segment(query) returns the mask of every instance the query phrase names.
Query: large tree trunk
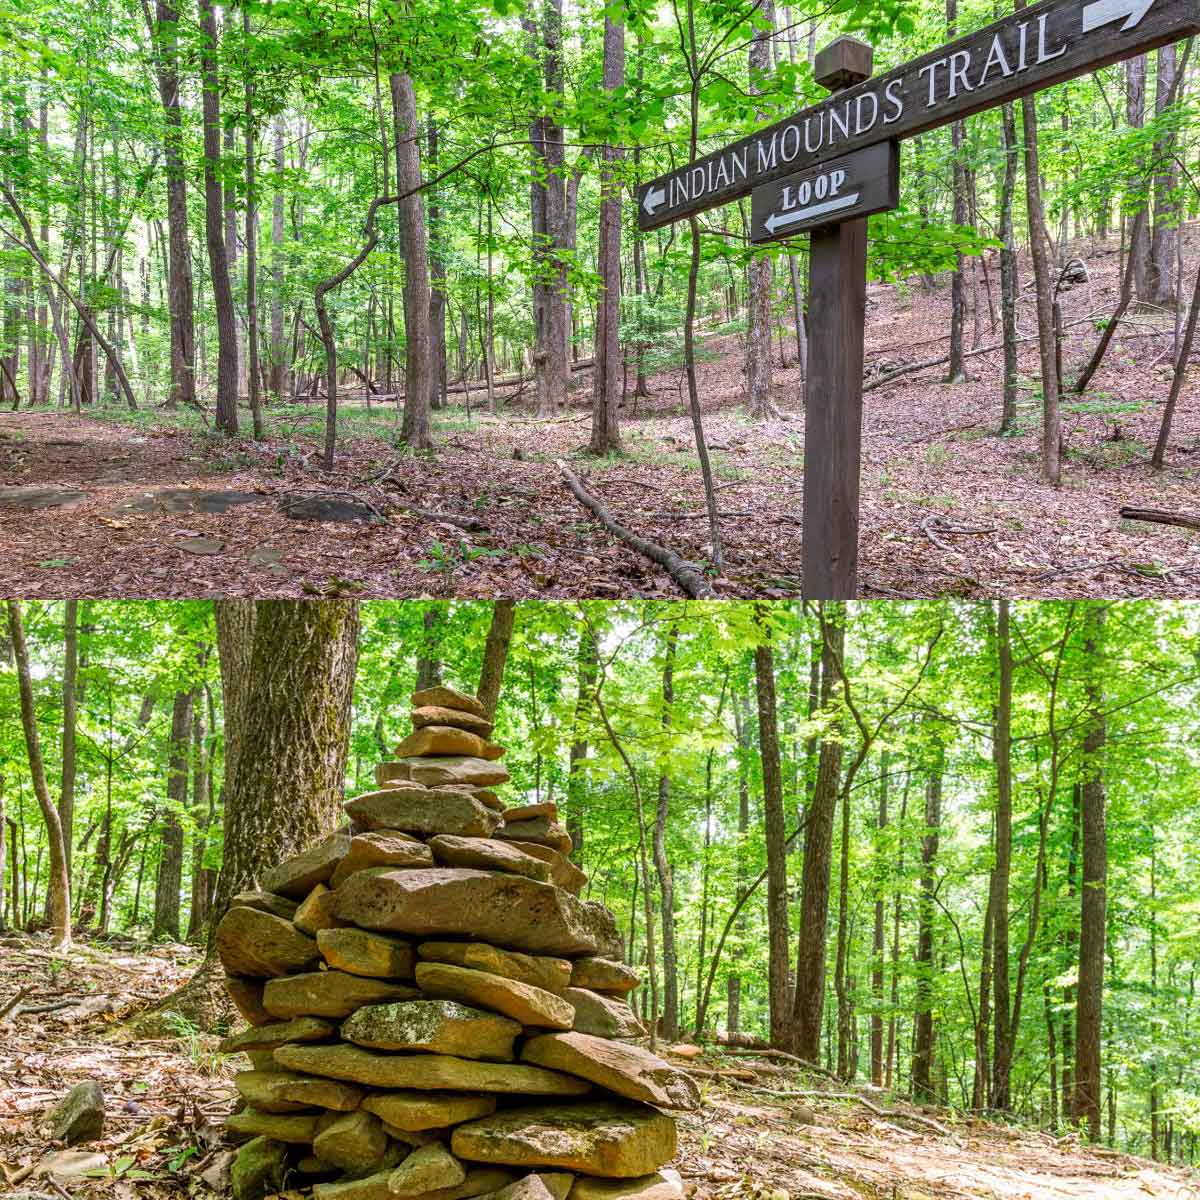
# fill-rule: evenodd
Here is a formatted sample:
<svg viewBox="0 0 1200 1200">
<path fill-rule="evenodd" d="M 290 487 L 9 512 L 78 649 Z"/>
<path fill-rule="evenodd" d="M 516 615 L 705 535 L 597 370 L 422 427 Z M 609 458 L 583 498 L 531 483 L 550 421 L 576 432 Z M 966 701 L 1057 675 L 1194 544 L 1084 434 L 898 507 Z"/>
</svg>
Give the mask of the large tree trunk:
<svg viewBox="0 0 1200 1200">
<path fill-rule="evenodd" d="M 200 0 L 201 54 L 204 162 L 205 230 L 216 315 L 218 347 L 217 383 L 215 426 L 231 436 L 238 432 L 238 363 L 236 322 L 222 212 L 220 95 L 217 61 L 218 39 L 213 0 Z"/>
<path fill-rule="evenodd" d="M 838 799 L 843 747 L 840 738 L 840 722 L 834 722 L 827 736 L 821 739 L 816 777 L 806 819 L 793 1017 L 793 1051 L 806 1061 L 819 1062 L 826 975 L 826 950 L 833 823 Z M 838 602 L 822 602 L 819 609 L 819 635 L 821 639 L 821 708 L 829 707 L 836 689 L 840 689 L 845 633 L 845 607 Z"/>
<path fill-rule="evenodd" d="M 421 186 L 420 141 L 415 94 L 411 77 L 402 71 L 389 76 L 394 126 L 397 194 L 403 197 L 398 204 L 401 253 L 405 263 L 404 300 L 406 357 L 405 388 L 402 434 L 411 449 L 428 449 L 432 446 L 429 405 L 433 376 L 430 342 L 430 290 L 427 242 Z"/>
<path fill-rule="evenodd" d="M 679 1005 L 673 873 L 666 852 L 666 834 L 669 816 L 670 778 L 665 772 L 659 774 L 656 816 L 652 838 L 653 854 L 660 893 L 663 976 L 662 1035 L 668 1042 L 675 1043 L 679 1036 Z M 661 722 L 665 744 L 669 741 L 672 722 L 672 708 L 674 697 L 674 666 L 678 637 L 678 626 L 672 625 L 668 631 L 662 679 L 662 709 Z M 783 941 L 786 949 L 786 929 Z"/>
<path fill-rule="evenodd" d="M 914 1044 L 911 1074 L 911 1091 L 915 1101 L 933 1101 L 936 1097 L 933 1078 L 934 1053 L 935 1049 L 933 979 L 935 967 L 934 943 L 935 875 L 941 817 L 942 764 L 940 754 L 926 782 L 924 823 L 925 831 L 922 842 L 921 896 L 918 909 L 918 927 L 916 1007 L 914 1019 Z"/>
<path fill-rule="evenodd" d="M 760 251 L 750 257 L 747 267 L 747 283 L 748 325 L 746 338 L 745 367 L 747 407 L 751 419 L 761 420 L 769 418 L 775 411 L 771 398 L 772 370 L 771 362 L 772 302 L 773 268 L 770 254 Z M 770 50 L 774 26 L 774 0 L 766 0 L 759 8 L 755 23 L 755 35 L 749 46 L 749 86 L 752 94 L 758 94 L 765 90 L 767 74 L 771 71 Z M 756 108 L 756 120 L 766 122 L 770 116 L 764 109 Z"/>
<path fill-rule="evenodd" d="M 585 833 L 584 814 L 584 765 L 588 755 L 588 722 L 598 665 L 598 648 L 596 634 L 587 622 L 581 624 L 577 655 L 577 685 L 568 768 L 566 826 L 572 840 L 572 856 L 578 861 L 582 854 Z"/>
<path fill-rule="evenodd" d="M 17 671 L 20 708 L 31 781 L 46 828 L 49 851 L 50 924 L 54 947 L 61 950 L 69 948 L 71 943 L 70 904 L 70 875 L 67 868 L 63 832 L 58 812 L 49 795 L 45 766 L 42 756 L 32 687 L 30 667 L 19 600 L 7 599 L 7 607 L 11 644 Z"/>
<path fill-rule="evenodd" d="M 755 671 L 763 794 L 764 826 L 767 860 L 768 980 L 771 1045 L 783 1049 L 789 1042 L 788 998 L 789 994 L 789 937 L 785 823 L 776 703 L 774 658 L 765 611 L 759 608 L 760 639 L 755 649 Z"/>
<path fill-rule="evenodd" d="M 448 249 L 435 187 L 430 192 L 429 220 L 430 250 L 430 345 L 431 362 L 430 385 L 430 404 L 432 409 L 440 409 L 445 404 L 447 380 L 446 322 L 447 295 L 446 274 L 446 258 Z M 428 136 L 430 175 L 435 178 L 438 173 L 439 131 L 436 122 L 430 118 Z"/>
<path fill-rule="evenodd" d="M 515 612 L 515 602 L 510 599 L 500 599 L 493 602 L 492 617 L 487 636 L 476 695 L 483 707 L 488 720 L 494 721 L 496 706 L 501 689 L 514 626 Z"/>
<path fill-rule="evenodd" d="M 174 696 L 168 756 L 165 812 L 161 838 L 161 847 L 155 891 L 153 937 L 180 941 L 180 912 L 184 838 L 181 817 L 187 806 L 189 746 L 191 734 L 193 693 L 180 691 Z"/>
<path fill-rule="evenodd" d="M 1128 251 L 1132 272 L 1134 295 L 1140 300 L 1150 300 L 1151 243 L 1148 219 L 1133 223 Z M 1145 121 L 1146 56 L 1142 54 L 1126 61 L 1126 117 L 1128 125 L 1133 128 L 1143 128 Z M 1140 190 L 1144 183 L 1144 163 L 1139 160 L 1128 184 L 1134 190 Z M 1150 205 L 1146 200 L 1147 211 Z"/>
<path fill-rule="evenodd" d="M 186 938 L 190 942 L 205 939 L 217 873 L 204 865 L 210 832 L 215 816 L 208 738 L 209 729 L 205 707 L 208 688 L 195 692 L 193 707 L 192 740 L 193 769 L 192 810 L 196 830 L 193 842 L 191 881 L 191 900 Z"/>
<path fill-rule="evenodd" d="M 1154 222 L 1151 245 L 1148 280 L 1149 298 L 1153 303 L 1173 308 L 1178 301 L 1181 281 L 1176 279 L 1176 258 L 1179 234 L 1179 168 L 1175 158 L 1175 137 L 1168 133 L 1154 146 L 1154 160 L 1157 167 L 1154 183 Z M 1167 112 L 1176 88 L 1177 53 L 1175 44 L 1168 44 L 1157 50 L 1156 97 L 1156 115 L 1161 117 Z"/>
<path fill-rule="evenodd" d="M 1002 334 L 1004 350 L 1004 386 L 1000 433 L 1012 432 L 1016 425 L 1019 394 L 1019 369 L 1017 348 L 1019 295 L 1018 264 L 1013 216 L 1013 205 L 1018 166 L 1018 150 L 1014 106 L 1010 103 L 1002 106 L 1002 126 L 1004 153 L 1004 171 L 1001 195 L 999 234 L 1002 245 L 1000 251 Z"/>
<path fill-rule="evenodd" d="M 598 269 L 601 276 L 595 337 L 592 422 L 589 452 L 601 456 L 620 447 L 619 406 L 622 398 L 624 374 L 619 337 L 621 287 L 621 185 L 617 178 L 617 165 L 623 156 L 621 148 L 605 145 L 603 153 L 599 230 Z M 604 22 L 604 87 L 610 94 L 625 84 L 624 24 L 613 21 L 606 11 Z"/>
<path fill-rule="evenodd" d="M 1106 610 L 1104 602 L 1090 602 L 1087 609 L 1085 650 L 1088 657 L 1087 697 L 1091 715 L 1083 746 L 1081 801 L 1082 855 L 1082 876 L 1077 1007 L 1076 1013 L 1075 1120 L 1086 1127 L 1093 1142 L 1101 1137 L 1101 1033 L 1106 927 L 1107 844 L 1106 833 L 1106 797 L 1103 768 L 1107 726 L 1103 712 L 1103 645 Z"/>
<path fill-rule="evenodd" d="M 746 920 L 744 900 L 748 886 L 747 855 L 747 838 L 750 820 L 750 805 L 748 767 L 750 752 L 749 712 L 745 694 L 739 690 L 733 706 L 738 753 L 738 835 L 736 865 L 736 888 L 735 903 L 741 905 L 736 926 L 736 938 L 730 954 L 731 963 L 727 978 L 727 1029 L 730 1034 L 739 1032 L 742 992 L 741 966 L 745 955 Z"/>
</svg>

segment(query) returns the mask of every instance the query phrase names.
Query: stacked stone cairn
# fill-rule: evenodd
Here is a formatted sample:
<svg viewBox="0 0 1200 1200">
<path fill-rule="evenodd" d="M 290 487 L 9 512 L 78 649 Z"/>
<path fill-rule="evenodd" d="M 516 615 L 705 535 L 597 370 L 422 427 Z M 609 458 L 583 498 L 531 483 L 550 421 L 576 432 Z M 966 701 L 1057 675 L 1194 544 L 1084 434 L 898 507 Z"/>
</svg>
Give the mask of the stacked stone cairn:
<svg viewBox="0 0 1200 1200">
<path fill-rule="evenodd" d="M 231 998 L 251 1028 L 225 1039 L 222 1050 L 247 1055 L 252 1066 L 234 1078 L 244 1104 L 226 1121 L 229 1132 L 245 1139 L 231 1168 L 234 1200 L 253 1200 L 276 1191 L 312 1188 L 313 1200 L 626 1200 L 680 1200 L 681 1178 L 665 1166 L 676 1152 L 676 1124 L 669 1112 L 698 1106 L 694 1079 L 649 1052 L 627 997 L 639 978 L 626 964 L 612 913 L 579 897 L 588 879 L 566 856 L 572 846 L 551 802 L 507 809 L 493 789 L 509 780 L 479 701 L 441 685 L 413 695 L 413 731 L 376 770 L 377 789 L 345 803 L 349 824 L 267 873 L 261 892 L 240 894 L 219 924 L 215 938 Z"/>
</svg>

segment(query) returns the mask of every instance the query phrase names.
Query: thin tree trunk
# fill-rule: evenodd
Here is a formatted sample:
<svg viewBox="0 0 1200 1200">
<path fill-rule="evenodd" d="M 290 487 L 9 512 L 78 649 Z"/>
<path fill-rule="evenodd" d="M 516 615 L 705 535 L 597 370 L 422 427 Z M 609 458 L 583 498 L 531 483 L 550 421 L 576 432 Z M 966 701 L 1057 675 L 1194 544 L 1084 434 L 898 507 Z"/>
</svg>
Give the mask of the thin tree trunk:
<svg viewBox="0 0 1200 1200">
<path fill-rule="evenodd" d="M 483 707 L 488 720 L 494 721 L 496 706 L 501 688 L 513 630 L 515 615 L 515 602 L 510 599 L 499 599 L 493 602 L 491 621 L 486 640 L 478 687 L 476 695 Z"/>
<path fill-rule="evenodd" d="M 915 1101 L 934 1101 L 936 1097 L 933 1079 L 935 1044 L 933 982 L 934 965 L 935 872 L 941 820 L 942 756 L 939 750 L 926 783 L 924 824 L 925 830 L 922 841 L 921 897 L 918 908 L 918 928 L 916 1002 L 914 1021 L 914 1046 L 911 1073 L 911 1092 Z"/>
<path fill-rule="evenodd" d="M 152 936 L 156 938 L 168 937 L 177 943 L 181 938 L 180 911 L 184 838 L 181 818 L 187 804 L 188 782 L 188 750 L 191 734 L 193 694 L 179 690 L 174 696 L 167 766 L 166 799 L 158 871 L 156 882 Z"/>
<path fill-rule="evenodd" d="M 665 772 L 659 774 L 656 814 L 652 838 L 653 855 L 659 887 L 662 930 L 663 1000 L 662 1013 L 662 1035 L 671 1044 L 679 1039 L 679 998 L 673 875 L 666 851 L 666 833 L 669 816 L 670 778 Z M 662 678 L 662 710 L 661 721 L 664 745 L 670 742 L 672 723 L 672 707 L 674 699 L 674 666 L 679 630 L 673 623 L 668 630 Z"/>
</svg>

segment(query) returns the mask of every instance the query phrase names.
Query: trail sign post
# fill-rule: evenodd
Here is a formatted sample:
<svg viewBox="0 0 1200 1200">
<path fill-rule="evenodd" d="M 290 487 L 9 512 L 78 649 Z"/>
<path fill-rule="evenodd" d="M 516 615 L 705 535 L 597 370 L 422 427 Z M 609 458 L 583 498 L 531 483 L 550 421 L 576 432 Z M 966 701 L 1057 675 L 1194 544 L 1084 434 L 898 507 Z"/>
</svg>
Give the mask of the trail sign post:
<svg viewBox="0 0 1200 1200">
<path fill-rule="evenodd" d="M 913 136 L 1200 31 L 1200 0 L 1044 0 L 872 79 L 870 47 L 854 38 L 839 38 L 816 57 L 815 78 L 834 93 L 825 100 L 643 185 L 637 193 L 639 228 L 647 231 L 754 192 L 751 241 L 770 241 L 811 229 L 809 356 L 806 415 L 803 593 L 806 598 L 852 598 L 856 591 L 858 491 L 865 282 L 866 213 L 895 206 L 894 196 L 878 197 L 878 189 L 896 177 L 895 159 L 886 172 L 864 152 Z M 862 173 L 858 200 L 785 220 L 792 213 L 843 200 L 854 191 L 851 170 Z M 824 178 L 825 198 L 814 200 L 819 178 Z M 798 192 L 807 180 L 810 194 L 802 203 Z M 837 181 L 837 195 L 829 192 L 840 169 L 848 173 Z"/>
</svg>

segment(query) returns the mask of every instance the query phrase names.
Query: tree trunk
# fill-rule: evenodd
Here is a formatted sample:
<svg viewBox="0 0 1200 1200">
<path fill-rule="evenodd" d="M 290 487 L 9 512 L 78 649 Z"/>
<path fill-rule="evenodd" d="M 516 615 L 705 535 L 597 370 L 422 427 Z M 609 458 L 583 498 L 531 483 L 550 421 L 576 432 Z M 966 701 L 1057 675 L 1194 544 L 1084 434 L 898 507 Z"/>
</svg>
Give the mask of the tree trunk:
<svg viewBox="0 0 1200 1200">
<path fill-rule="evenodd" d="M 949 350 L 948 382 L 952 384 L 967 381 L 963 355 L 963 335 L 965 320 L 965 288 L 964 255 L 958 250 L 951 280 L 951 318 Z M 951 127 L 953 194 L 953 220 L 956 226 L 967 225 L 967 185 L 963 151 L 965 126 L 963 121 L 954 121 Z M 946 19 L 948 40 L 953 40 L 957 33 L 957 0 L 946 0 Z"/>
<path fill-rule="evenodd" d="M 69 877 L 72 870 L 76 769 L 77 679 L 79 663 L 79 600 L 66 600 L 64 607 L 64 670 L 62 690 L 63 722 L 61 747 L 62 769 L 62 784 L 58 807 L 63 840 L 65 868 Z"/>
<path fill-rule="evenodd" d="M 200 65 L 202 80 L 205 216 L 205 231 L 216 315 L 218 350 L 215 426 L 231 436 L 238 433 L 237 332 L 228 256 L 223 225 L 221 168 L 221 127 L 219 82 L 217 60 L 218 38 L 213 0 L 199 0 L 201 40 Z"/>
<path fill-rule="evenodd" d="M 588 723 L 591 697 L 594 690 L 598 664 L 598 646 L 596 636 L 591 626 L 586 622 L 581 625 L 577 654 L 577 689 L 573 720 L 572 740 L 570 745 L 567 787 L 567 830 L 572 839 L 572 856 L 579 862 L 584 846 L 585 827 L 584 818 L 584 765 L 588 755 Z"/>
<path fill-rule="evenodd" d="M 1140 300 L 1150 300 L 1151 246 L 1149 219 L 1144 219 L 1133 227 L 1128 253 L 1132 271 L 1134 295 Z M 1126 61 L 1126 116 L 1128 125 L 1133 128 L 1143 128 L 1145 121 L 1145 93 L 1147 60 L 1144 53 Z M 1140 159 L 1128 184 L 1133 191 L 1140 191 L 1144 184 L 1144 164 Z M 1149 199 L 1144 202 L 1148 213 Z"/>
<path fill-rule="evenodd" d="M 871 990 L 874 1006 L 870 1023 L 871 1082 L 876 1087 L 882 1087 L 884 1080 L 883 1047 L 884 966 L 885 956 L 885 908 L 884 885 L 886 874 L 884 854 L 884 834 L 889 822 L 888 803 L 890 754 L 886 749 L 881 757 L 876 846 L 873 865 L 875 890 Z"/>
<path fill-rule="evenodd" d="M 478 687 L 476 695 L 483 706 L 488 720 L 494 721 L 496 706 L 501 688 L 513 630 L 515 614 L 515 602 L 510 599 L 499 599 L 493 602 L 492 617 L 486 640 Z"/>
<path fill-rule="evenodd" d="M 423 631 L 416 664 L 416 690 L 422 690 L 439 685 L 442 681 L 442 666 L 439 649 L 443 623 L 445 618 L 445 606 L 435 602 L 426 606 L 423 615 Z"/>
<path fill-rule="evenodd" d="M 272 204 L 271 259 L 272 291 L 270 305 L 270 368 L 269 387 L 278 402 L 289 391 L 283 323 L 285 200 L 281 178 L 285 168 L 283 117 L 277 117 L 274 123 L 274 161 L 276 176 Z"/>
<path fill-rule="evenodd" d="M 46 773 L 41 751 L 28 655 L 19 600 L 7 599 L 7 607 L 11 642 L 17 673 L 20 708 L 31 781 L 47 831 L 50 865 L 49 887 L 50 891 L 50 921 L 53 944 L 56 950 L 68 950 L 71 944 L 70 903 L 70 876 L 67 866 L 63 832 L 58 812 L 49 795 Z"/>
<path fill-rule="evenodd" d="M 847 961 L 849 953 L 849 937 L 850 809 L 850 791 L 843 791 L 841 798 L 842 812 L 839 872 L 839 896 L 835 959 L 835 993 L 837 1001 L 837 1078 L 848 1081 L 853 1078 L 851 1038 L 852 1013 L 847 978 Z"/>
<path fill-rule="evenodd" d="M 213 800 L 211 772 L 207 743 L 208 729 L 204 704 L 206 690 L 193 693 L 192 742 L 193 778 L 192 793 L 192 809 L 195 832 L 193 840 L 191 882 L 191 900 L 186 937 L 188 942 L 205 939 L 215 876 L 215 872 L 204 866 L 209 834 L 215 815 Z"/>
<path fill-rule="evenodd" d="M 992 941 L 993 955 L 994 1025 L 993 1078 L 990 1102 L 992 1108 L 1005 1113 L 1011 1109 L 1011 1073 L 1016 1031 L 1011 1028 L 1012 1008 L 1010 994 L 1009 954 L 1009 892 L 1012 844 L 1012 781 L 1011 758 L 1012 671 L 1009 601 L 999 600 L 996 633 L 998 676 L 994 723 L 993 754 L 997 793 L 995 823 L 995 861 L 991 877 L 989 902 L 993 916 Z"/>
<path fill-rule="evenodd" d="M 731 956 L 731 965 L 727 979 L 727 1028 L 730 1033 L 738 1032 L 740 1025 L 740 1009 L 742 994 L 741 965 L 745 955 L 746 920 L 744 902 L 748 888 L 747 855 L 747 841 L 750 819 L 750 809 L 748 767 L 751 751 L 750 744 L 749 713 L 745 695 L 740 689 L 734 704 L 735 733 L 738 747 L 738 834 L 736 868 L 736 903 L 741 905 L 736 926 L 736 939 Z"/>
<path fill-rule="evenodd" d="M 921 897 L 918 909 L 918 929 L 916 1001 L 914 1020 L 914 1045 L 911 1075 L 911 1092 L 915 1101 L 936 1101 L 933 1077 L 934 1053 L 935 1048 L 933 979 L 934 965 L 935 876 L 941 818 L 942 758 L 940 751 L 926 783 L 924 824 L 925 832 L 922 841 Z"/>
<path fill-rule="evenodd" d="M 178 691 L 174 696 L 168 755 L 166 795 L 158 871 L 156 882 L 152 936 L 178 942 L 181 936 L 180 911 L 184 838 L 181 817 L 187 806 L 189 746 L 191 734 L 193 695 L 189 692 Z"/>
<path fill-rule="evenodd" d="M 1091 716 L 1083 746 L 1081 801 L 1082 875 L 1078 986 L 1076 1015 L 1075 1120 L 1086 1127 L 1091 1140 L 1098 1141 L 1101 1135 L 1101 1042 L 1103 987 L 1106 932 L 1107 841 L 1106 836 L 1106 796 L 1102 761 L 1106 747 L 1106 722 L 1103 712 L 1104 630 L 1107 610 L 1103 602 L 1089 602 L 1085 619 L 1088 666 L 1087 695 Z"/>
<path fill-rule="evenodd" d="M 1019 396 L 1019 367 L 1017 350 L 1019 297 L 1018 262 L 1013 217 L 1013 205 L 1018 166 L 1018 148 L 1014 110 L 1012 104 L 1002 105 L 1002 126 L 1004 153 L 1004 171 L 1001 196 L 1000 229 L 1001 248 L 1000 253 L 1002 336 L 1004 351 L 1004 387 L 1000 433 L 1009 433 L 1015 429 Z"/>
<path fill-rule="evenodd" d="M 402 435 L 411 449 L 424 450 L 432 447 L 429 406 L 433 377 L 430 341 L 430 290 L 427 242 L 421 186 L 420 139 L 413 81 L 407 73 L 397 72 L 389 76 L 394 126 L 397 195 L 402 196 L 398 208 L 401 253 L 405 263 L 404 300 L 406 356 L 405 389 Z"/>
<path fill-rule="evenodd" d="M 246 302 L 246 367 L 248 400 L 252 416 L 253 437 L 260 441 L 265 435 L 260 389 L 257 274 L 258 270 L 258 223 L 255 155 L 256 151 L 256 128 L 254 118 L 255 72 L 245 62 L 244 114 L 246 209 L 244 226 Z M 242 11 L 244 37 L 249 44 L 251 32 L 249 6 L 243 1 Z"/>
<path fill-rule="evenodd" d="M 774 415 L 775 410 L 771 398 L 772 371 L 771 352 L 773 266 L 771 256 L 763 250 L 750 256 L 747 266 L 747 288 L 748 322 L 745 363 L 747 408 L 751 419 L 764 420 Z M 749 90 L 753 96 L 764 92 L 772 65 L 770 59 L 771 38 L 774 32 L 774 0 L 765 0 L 759 8 L 754 25 L 755 32 L 749 48 Z M 761 108 L 756 108 L 756 120 L 764 124 L 770 115 Z"/>
<path fill-rule="evenodd" d="M 652 847 L 660 894 L 663 974 L 662 1035 L 670 1044 L 679 1040 L 679 999 L 673 874 L 667 855 L 665 842 L 669 815 L 670 779 L 664 770 L 659 775 L 656 815 L 652 838 Z M 670 743 L 674 694 L 674 666 L 679 630 L 673 623 L 668 630 L 662 678 L 662 709 L 661 722 L 664 748 Z"/>
</svg>

